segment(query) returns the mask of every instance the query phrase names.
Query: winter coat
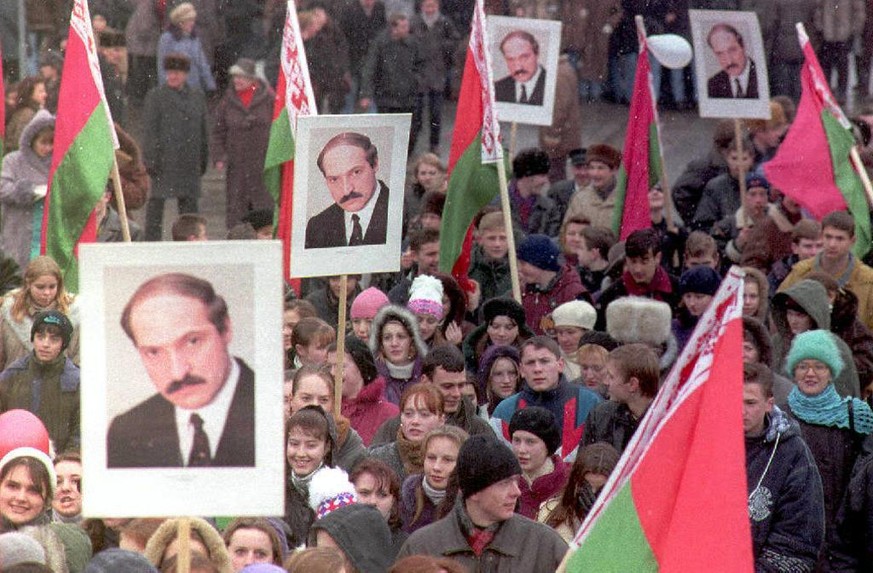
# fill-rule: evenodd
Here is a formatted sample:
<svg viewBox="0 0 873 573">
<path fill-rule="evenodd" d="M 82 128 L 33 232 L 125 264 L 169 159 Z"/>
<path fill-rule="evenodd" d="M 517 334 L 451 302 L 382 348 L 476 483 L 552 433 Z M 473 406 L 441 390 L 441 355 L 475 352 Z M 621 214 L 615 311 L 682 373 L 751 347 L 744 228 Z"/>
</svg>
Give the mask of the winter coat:
<svg viewBox="0 0 873 573">
<path fill-rule="evenodd" d="M 868 455 L 858 461 L 850 481 L 846 497 L 838 513 L 834 540 L 830 550 L 830 568 L 835 573 L 854 573 L 859 572 L 868 573 L 873 572 L 873 456 Z"/>
<path fill-rule="evenodd" d="M 55 126 L 55 118 L 49 112 L 42 110 L 36 114 L 23 130 L 19 139 L 20 149 L 4 156 L 0 173 L 0 208 L 2 212 L 0 227 L 0 235 L 3 251 L 15 260 L 21 269 L 25 269 L 36 246 L 38 251 L 39 236 L 42 225 L 44 198 L 35 196 L 34 190 L 38 186 L 47 186 L 51 159 L 51 155 L 41 159 L 31 147 L 34 140 L 41 130 Z"/>
<path fill-rule="evenodd" d="M 613 229 L 613 216 L 615 204 L 615 180 L 612 181 L 610 190 L 606 198 L 602 198 L 590 183 L 575 193 L 571 198 L 563 219 L 566 221 L 575 216 L 581 216 L 589 220 L 592 226 L 599 226 Z"/>
<path fill-rule="evenodd" d="M 558 272 L 551 282 L 543 288 L 538 285 L 528 285 L 522 295 L 522 303 L 525 313 L 525 320 L 527 324 L 535 334 L 544 334 L 541 324 L 542 319 L 563 303 L 574 300 L 585 300 L 591 303 L 591 296 L 582 284 L 578 273 L 573 267 L 565 264 Z"/>
<path fill-rule="evenodd" d="M 226 223 L 228 229 L 239 223 L 251 204 L 253 210 L 272 209 L 275 203 L 265 187 L 263 166 L 265 160 L 272 120 L 275 92 L 261 80 L 257 80 L 257 87 L 249 106 L 245 107 L 231 83 L 215 111 L 212 133 L 212 155 L 215 162 L 223 161 L 226 165 L 226 182 L 228 202 L 228 215 Z M 232 214 L 231 204 L 236 207 Z"/>
<path fill-rule="evenodd" d="M 152 198 L 196 197 L 200 195 L 201 177 L 206 171 L 208 158 L 206 99 L 201 91 L 184 86 L 179 91 L 163 85 L 150 91 L 146 98 L 143 116 L 143 131 L 142 146 L 145 164 L 152 179 Z"/>
<path fill-rule="evenodd" d="M 762 436 L 745 438 L 747 484 L 749 495 L 749 511 L 756 571 L 812 571 L 824 540 L 824 510 L 821 478 L 811 452 L 804 442 L 797 423 L 787 417 L 775 406 L 772 413 L 767 416 L 767 428 Z"/>
<path fill-rule="evenodd" d="M 241 0 L 230 2 L 223 0 L 166 0 L 167 10 L 167 22 L 169 22 L 169 15 L 173 8 L 184 2 L 191 2 L 197 11 L 196 28 L 196 33 L 200 41 L 207 62 L 212 68 L 216 47 L 226 44 L 227 39 L 227 24 L 228 16 L 236 5 L 244 4 Z M 261 23 L 252 21 L 247 31 L 249 36 L 254 36 L 258 33 L 251 28 Z M 232 49 L 229 53 L 235 53 Z"/>
<path fill-rule="evenodd" d="M 727 165 L 723 156 L 717 149 L 714 148 L 704 157 L 693 160 L 686 165 L 684 170 L 677 179 L 672 190 L 672 198 L 676 208 L 683 220 L 687 222 L 693 221 L 698 205 L 702 198 L 704 190 L 709 181 L 720 175 L 727 173 Z"/>
<path fill-rule="evenodd" d="M 454 426 L 462 429 L 470 436 L 481 434 L 493 436 L 492 428 L 477 415 L 476 408 L 468 398 L 464 398 L 459 403 L 458 411 L 445 414 L 445 424 Z M 400 427 L 400 416 L 396 415 L 382 423 L 373 437 L 372 446 L 386 444 L 395 441 L 397 433 Z"/>
<path fill-rule="evenodd" d="M 680 353 L 690 338 L 697 324 L 699 317 L 692 316 L 684 306 L 681 306 L 676 313 L 677 317 L 672 320 L 671 327 L 672 334 L 675 338 Z"/>
<path fill-rule="evenodd" d="M 367 456 L 367 450 L 360 435 L 351 427 L 349 421 L 341 417 L 337 422 L 338 439 L 337 440 L 337 449 L 332 458 L 334 465 L 350 473 L 356 464 Z"/>
<path fill-rule="evenodd" d="M 856 296 L 850 290 L 844 289 L 838 293 L 831 307 L 831 331 L 840 337 L 850 349 L 858 375 L 859 380 L 867 384 L 873 380 L 873 334 L 868 327 L 859 320 L 857 312 L 858 305 Z"/>
<path fill-rule="evenodd" d="M 481 296 L 480 300 L 484 303 L 492 298 L 502 296 L 511 291 L 512 285 L 509 267 L 508 256 L 497 260 L 488 258 L 480 246 L 476 245 L 473 247 L 470 267 L 468 273 L 469 278 L 475 280 L 479 285 Z"/>
<path fill-rule="evenodd" d="M 15 361 L 0 374 L 0 413 L 13 409 L 22 409 L 30 411 L 42 421 L 46 428 L 57 452 L 61 453 L 71 449 L 78 449 L 80 442 L 79 425 L 80 421 L 79 394 L 80 375 L 79 368 L 62 353 L 53 361 L 46 363 L 41 362 L 32 353 Z"/>
<path fill-rule="evenodd" d="M 365 60 L 361 74 L 361 86 L 359 99 L 373 99 L 378 108 L 404 108 L 410 110 L 414 109 L 416 96 L 423 91 L 423 80 L 424 58 L 417 38 L 410 36 L 401 40 L 395 40 L 391 38 L 389 31 L 384 31 L 372 44 Z"/>
<path fill-rule="evenodd" d="M 19 149 L 21 136 L 27 125 L 32 121 L 38 110 L 38 109 L 26 106 L 18 109 L 11 113 L 7 121 L 4 142 L 4 153 L 7 154 Z"/>
<path fill-rule="evenodd" d="M 441 14 L 434 24 L 428 28 L 420 14 L 411 20 L 411 33 L 418 38 L 424 60 L 422 72 L 424 86 L 427 90 L 441 92 L 445 89 L 447 75 L 452 66 L 453 57 L 460 39 L 460 35 L 450 20 Z"/>
<path fill-rule="evenodd" d="M 344 94 L 349 90 L 349 49 L 344 35 L 340 28 L 333 20 L 329 20 L 315 35 L 304 41 L 304 46 L 316 100 L 320 104 L 324 95 L 337 93 Z"/>
<path fill-rule="evenodd" d="M 133 13 L 128 21 L 125 31 L 126 46 L 129 54 L 133 56 L 145 56 L 156 57 L 158 42 L 161 36 L 161 24 L 154 0 L 134 0 L 136 5 Z"/>
<path fill-rule="evenodd" d="M 405 467 L 401 457 L 398 445 L 396 441 L 370 447 L 368 451 L 368 456 L 380 460 L 390 467 L 396 474 L 402 483 L 409 475 Z"/>
<path fill-rule="evenodd" d="M 557 236 L 560 230 L 561 224 L 560 213 L 555 202 L 545 191 L 535 196 L 534 200 L 526 221 L 522 221 L 520 212 L 521 208 L 519 204 L 522 200 L 517 190 L 517 182 L 514 178 L 509 184 L 508 190 L 511 204 L 511 216 L 517 244 L 521 238 L 529 234 L 544 234 L 551 237 Z M 500 206 L 500 198 L 496 197 L 491 204 L 495 206 Z"/>
<path fill-rule="evenodd" d="M 771 63 L 795 63 L 804 62 L 803 53 L 797 40 L 796 22 L 804 23 L 807 31 L 811 36 L 816 36 L 818 31 L 814 24 L 815 12 L 819 3 L 815 0 L 768 0 L 764 2 L 759 2 L 756 10 L 758 14 L 765 46 L 765 51 Z"/>
<path fill-rule="evenodd" d="M 16 289 L 9 292 L 0 302 L 0 368 L 6 369 L 14 362 L 32 353 L 33 347 L 30 337 L 33 324 L 32 315 L 26 313 L 22 320 L 15 320 L 12 316 L 11 311 L 14 301 L 21 289 Z M 67 311 L 67 316 L 73 326 L 73 333 L 70 343 L 64 353 L 68 357 L 72 359 L 74 363 L 79 363 L 80 317 L 78 299 L 74 298 Z"/>
<path fill-rule="evenodd" d="M 789 351 L 793 337 L 787 321 L 787 312 L 784 306 L 785 298 L 791 298 L 803 308 L 813 321 L 812 329 L 831 330 L 830 304 L 824 287 L 816 281 L 804 280 L 774 296 L 771 314 L 777 333 L 772 337 L 775 357 L 774 366 L 777 371 L 783 371 L 785 364 L 785 359 Z M 834 385 L 841 396 L 860 396 L 860 384 L 850 349 L 844 341 L 835 334 L 831 335 L 839 350 L 845 366 L 839 376 L 834 378 Z M 793 377 L 793 373 L 788 372 L 789 376 Z"/>
<path fill-rule="evenodd" d="M 866 18 L 866 11 L 865 0 L 829 0 L 825 2 L 819 2 L 814 18 L 815 28 L 821 31 L 823 40 L 827 42 L 846 42 L 859 35 L 863 32 Z"/>
<path fill-rule="evenodd" d="M 585 430 L 582 441 L 582 447 L 598 442 L 605 442 L 615 447 L 618 452 L 623 452 L 639 425 L 641 419 L 635 419 L 626 404 L 610 401 L 606 401 L 599 404 L 591 410 L 585 424 Z"/>
<path fill-rule="evenodd" d="M 582 123 L 582 114 L 578 96 L 578 77 L 567 55 L 562 55 L 559 60 L 557 71 L 556 89 L 551 126 L 540 128 L 539 135 L 540 146 L 550 157 L 553 161 L 557 161 L 563 165 L 569 152 L 579 147 L 581 139 Z M 555 215 L 557 222 L 557 229 L 550 230 L 550 236 L 557 236 L 564 213 L 558 210 Z"/>
<path fill-rule="evenodd" d="M 308 500 L 308 493 L 305 495 L 294 486 L 289 475 L 286 486 L 284 523 L 289 527 L 288 543 L 290 547 L 297 547 L 305 544 L 307 540 L 307 535 L 311 526 L 315 519 L 315 514 L 309 505 Z M 292 471 L 286 468 L 286 473 Z"/>
<path fill-rule="evenodd" d="M 609 41 L 612 31 L 618 24 L 622 17 L 620 0 L 578 0 L 563 3 L 561 45 L 562 51 L 566 50 L 577 51 L 580 55 L 578 71 L 580 79 L 605 82 L 607 75 Z"/>
<path fill-rule="evenodd" d="M 190 36 L 184 36 L 178 28 L 171 26 L 171 28 L 161 34 L 158 45 L 157 54 L 158 61 L 157 65 L 158 85 L 164 85 L 166 81 L 166 74 L 163 61 L 168 54 L 182 54 L 188 57 L 190 61 L 190 68 L 187 78 L 187 85 L 191 88 L 196 88 L 206 92 L 213 92 L 217 89 L 215 81 L 212 75 L 211 68 L 199 38 L 195 33 Z"/>
<path fill-rule="evenodd" d="M 142 152 L 138 143 L 134 138 L 120 127 L 116 121 L 115 128 L 119 143 L 119 148 L 115 152 L 116 159 L 118 166 L 122 192 L 126 209 L 129 213 L 140 208 L 145 205 L 150 191 L 151 182 L 142 158 Z M 113 193 L 110 203 L 113 207 L 117 207 L 117 202 L 114 193 L 114 184 L 110 179 L 107 183 L 107 191 Z"/>
<path fill-rule="evenodd" d="M 401 495 L 399 502 L 399 511 L 404 531 L 409 534 L 436 521 L 438 506 L 425 494 L 422 483 L 425 478 L 424 474 L 415 474 L 409 476 L 402 482 Z"/>
<path fill-rule="evenodd" d="M 378 429 L 383 423 L 399 414 L 399 410 L 397 406 L 387 401 L 384 397 L 386 383 L 383 378 L 379 377 L 365 385 L 354 399 L 343 400 L 341 408 L 342 415 L 350 420 L 351 425 L 359 434 L 365 446 L 370 446 Z"/>
<path fill-rule="evenodd" d="M 800 216 L 792 216 L 785 211 L 780 202 L 768 207 L 767 215 L 763 221 L 753 227 L 747 237 L 746 242 L 742 250 L 741 265 L 754 267 L 766 273 L 775 262 L 791 254 L 793 226 L 799 221 Z"/>
<path fill-rule="evenodd" d="M 351 504 L 330 512 L 313 524 L 310 534 L 310 546 L 314 545 L 313 541 L 319 530 L 324 530 L 342 552 L 348 564 L 345 569 L 362 573 L 383 573 L 390 568 L 399 547 L 395 544 L 397 537 L 396 532 L 392 532 L 382 516 L 374 507 L 361 504 Z"/>
<path fill-rule="evenodd" d="M 305 297 L 315 308 L 318 316 L 336 330 L 338 321 L 339 299 L 333 294 L 328 285 L 327 285 L 312 292 Z M 361 291 L 360 286 L 356 286 L 355 290 L 346 297 L 346 306 L 347 316 L 349 316 L 352 302 Z"/>
<path fill-rule="evenodd" d="M 536 519 L 541 504 L 554 496 L 560 494 L 567 483 L 571 467 L 556 454 L 550 458 L 555 468 L 550 472 L 536 478 L 530 483 L 523 477 L 517 481 L 521 492 L 517 513 L 530 519 Z"/>
<path fill-rule="evenodd" d="M 727 172 L 714 178 L 706 184 L 704 191 L 693 218 L 692 225 L 692 230 L 701 230 L 708 233 L 715 224 L 727 216 L 735 213 L 741 206 L 740 191 L 738 181 Z"/>
<path fill-rule="evenodd" d="M 396 556 L 398 560 L 406 556 L 420 554 L 453 558 L 469 571 L 487 571 L 497 573 L 555 571 L 567 551 L 567 545 L 555 531 L 546 526 L 519 515 L 514 515 L 500 524 L 493 538 L 478 557 L 472 550 L 461 527 L 461 514 L 464 510 L 460 501 L 450 514 L 436 522 L 413 533 Z"/>
<path fill-rule="evenodd" d="M 349 58 L 349 67 L 353 75 L 360 77 L 361 69 L 366 58 L 371 44 L 387 27 L 385 7 L 383 2 L 377 0 L 369 17 L 358 1 L 348 3 L 342 8 L 339 19 L 339 24 L 346 38 Z"/>
</svg>

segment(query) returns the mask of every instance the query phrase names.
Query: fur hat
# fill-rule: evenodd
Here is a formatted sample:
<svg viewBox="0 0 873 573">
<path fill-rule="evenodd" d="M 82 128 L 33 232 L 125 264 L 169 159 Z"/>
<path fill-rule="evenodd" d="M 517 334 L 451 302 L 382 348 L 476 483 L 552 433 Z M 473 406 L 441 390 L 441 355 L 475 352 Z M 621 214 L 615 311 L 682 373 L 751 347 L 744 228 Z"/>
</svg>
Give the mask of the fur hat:
<svg viewBox="0 0 873 573">
<path fill-rule="evenodd" d="M 679 296 L 689 293 L 695 293 L 713 296 L 717 291 L 721 282 L 721 278 L 715 270 L 708 266 L 700 265 L 687 270 L 681 274 L 679 285 Z"/>
<path fill-rule="evenodd" d="M 531 148 L 520 151 L 513 159 L 512 164 L 513 175 L 517 180 L 529 176 L 549 174 L 550 169 L 550 160 L 548 155 L 542 150 L 538 148 Z"/>
<path fill-rule="evenodd" d="M 122 47 L 126 47 L 126 39 L 124 33 L 121 32 L 112 28 L 107 27 L 99 33 L 98 42 L 100 47 L 105 48 Z"/>
<path fill-rule="evenodd" d="M 568 154 L 570 161 L 573 166 L 581 166 L 586 164 L 587 152 L 586 148 L 579 148 L 568 151 Z"/>
<path fill-rule="evenodd" d="M 44 452 L 36 448 L 24 446 L 16 448 L 5 454 L 0 461 L 0 473 L 11 461 L 21 458 L 28 457 L 33 458 L 40 462 L 46 469 L 49 476 L 49 498 L 53 498 L 55 494 L 57 478 L 52 459 Z"/>
<path fill-rule="evenodd" d="M 369 345 L 374 358 L 380 356 L 382 331 L 387 323 L 392 321 L 401 323 L 413 339 L 415 349 L 418 357 L 423 358 L 427 355 L 428 349 L 421 337 L 418 325 L 417 317 L 407 309 L 398 305 L 390 304 L 381 308 L 377 313 L 373 320 L 370 331 L 370 338 Z"/>
<path fill-rule="evenodd" d="M 189 20 L 196 19 L 197 15 L 195 7 L 190 2 L 185 2 L 175 7 L 169 14 L 170 22 L 175 25 L 178 25 L 185 21 Z"/>
<path fill-rule="evenodd" d="M 48 325 L 57 327 L 60 331 L 59 333 L 62 339 L 62 352 L 69 346 L 73 332 L 73 327 L 66 315 L 56 310 L 39 311 L 35 316 L 34 314 L 30 338 L 32 343 L 38 330 L 42 327 Z"/>
<path fill-rule="evenodd" d="M 587 330 L 593 329 L 596 321 L 597 316 L 596 311 L 592 305 L 587 302 L 573 300 L 560 305 L 552 311 L 551 317 L 555 327 L 562 326 L 572 326 L 581 328 Z"/>
<path fill-rule="evenodd" d="M 590 163 L 595 161 L 603 163 L 613 170 L 618 169 L 621 162 L 621 153 L 618 149 L 606 144 L 595 144 L 587 149 L 586 158 L 586 163 Z"/>
<path fill-rule="evenodd" d="M 219 573 L 234 573 L 230 558 L 222 537 L 214 527 L 202 518 L 194 517 L 185 518 L 190 522 L 192 533 L 196 532 L 204 540 L 210 562 L 214 564 Z M 167 519 L 148 540 L 143 554 L 154 566 L 159 567 L 163 559 L 164 552 L 169 544 L 177 538 L 178 529 L 181 519 Z"/>
<path fill-rule="evenodd" d="M 794 377 L 794 369 L 800 361 L 808 359 L 817 360 L 827 365 L 831 372 L 832 379 L 837 378 L 843 370 L 844 363 L 837 345 L 834 341 L 833 334 L 825 330 L 818 329 L 808 331 L 797 335 L 792 342 L 790 350 L 786 358 L 785 372 L 792 378 Z"/>
<path fill-rule="evenodd" d="M 409 301 L 406 307 L 413 312 L 419 314 L 427 314 L 436 317 L 438 321 L 443 319 L 444 311 L 442 300 L 444 293 L 442 282 L 438 279 L 429 275 L 418 275 L 413 281 L 409 290 Z"/>
<path fill-rule="evenodd" d="M 313 474 L 309 489 L 309 505 L 316 514 L 316 519 L 320 519 L 339 508 L 356 503 L 357 499 L 354 486 L 349 481 L 348 474 L 342 469 L 334 467 L 322 467 Z"/>
<path fill-rule="evenodd" d="M 44 548 L 32 537 L 24 533 L 16 531 L 12 531 L 0 535 L 0 572 L 17 564 L 30 563 L 46 564 L 46 557 Z"/>
<path fill-rule="evenodd" d="M 240 76 L 252 79 L 257 78 L 256 68 L 256 64 L 254 60 L 247 58 L 240 58 L 228 69 L 228 75 L 233 76 Z M 271 220 L 269 224 L 272 224 L 272 213 L 271 216 Z"/>
<path fill-rule="evenodd" d="M 656 346 L 662 345 L 669 340 L 671 333 L 671 327 L 672 315 L 670 306 L 666 303 L 643 297 L 630 296 L 616 299 L 607 306 L 606 313 L 607 333 L 620 344 L 641 343 Z"/>
<path fill-rule="evenodd" d="M 378 373 L 373 356 L 367 344 L 352 334 L 345 337 L 345 352 L 349 354 L 362 376 L 365 385 L 371 383 L 374 379 L 378 377 Z"/>
<path fill-rule="evenodd" d="M 388 297 L 382 291 L 375 287 L 369 287 L 357 295 L 352 303 L 350 310 L 350 316 L 351 320 L 362 319 L 372 319 L 383 306 L 390 304 Z"/>
<path fill-rule="evenodd" d="M 509 297 L 499 297 L 488 300 L 483 306 L 483 321 L 486 325 L 491 323 L 497 316 L 506 316 L 515 322 L 518 326 L 520 330 L 527 329 L 524 309 L 521 304 Z"/>
<path fill-rule="evenodd" d="M 164 57 L 163 64 L 165 71 L 169 71 L 173 70 L 186 72 L 190 71 L 190 59 L 186 55 L 179 53 L 171 53 Z"/>
<path fill-rule="evenodd" d="M 558 272 L 561 267 L 559 260 L 561 253 L 559 248 L 551 238 L 543 234 L 531 234 L 519 244 L 516 250 L 518 260 L 526 262 L 540 269 L 553 272 Z"/>
<path fill-rule="evenodd" d="M 509 423 L 509 434 L 511 438 L 515 432 L 520 430 L 530 432 L 542 440 L 545 444 L 549 455 L 553 454 L 561 445 L 561 433 L 558 427 L 558 423 L 553 413 L 545 408 L 534 406 L 529 406 L 515 412 Z"/>
<path fill-rule="evenodd" d="M 85 568 L 84 573 L 115 573 L 123 571 L 125 573 L 158 573 L 156 568 L 141 554 L 117 548 L 110 548 L 102 551 L 94 556 Z"/>
<path fill-rule="evenodd" d="M 511 450 L 495 436 L 480 434 L 469 437 L 461 447 L 457 458 L 456 471 L 459 488 L 464 499 L 496 483 L 513 476 L 520 475 L 522 471 L 517 459 Z"/>
</svg>

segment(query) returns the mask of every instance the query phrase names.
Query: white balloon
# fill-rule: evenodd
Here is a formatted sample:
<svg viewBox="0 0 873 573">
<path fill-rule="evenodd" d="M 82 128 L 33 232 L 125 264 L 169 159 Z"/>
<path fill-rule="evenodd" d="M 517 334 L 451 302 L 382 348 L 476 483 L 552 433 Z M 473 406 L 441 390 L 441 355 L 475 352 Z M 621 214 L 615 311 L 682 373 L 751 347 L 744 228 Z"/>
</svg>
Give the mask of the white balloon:
<svg viewBox="0 0 873 573">
<path fill-rule="evenodd" d="M 673 34 L 664 34 L 660 35 L 654 35 L 647 38 L 648 47 L 650 52 L 658 61 L 662 65 L 671 69 L 680 69 L 685 67 L 691 62 L 692 56 L 692 46 L 687 40 L 680 36 Z"/>
</svg>

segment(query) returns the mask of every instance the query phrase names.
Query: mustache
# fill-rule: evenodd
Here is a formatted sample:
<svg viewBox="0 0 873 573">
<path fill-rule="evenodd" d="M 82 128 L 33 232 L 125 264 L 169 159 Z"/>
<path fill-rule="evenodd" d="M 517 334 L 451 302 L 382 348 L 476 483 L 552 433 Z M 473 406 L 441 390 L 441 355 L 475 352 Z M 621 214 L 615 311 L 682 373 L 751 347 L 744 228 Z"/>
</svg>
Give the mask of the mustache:
<svg viewBox="0 0 873 573">
<path fill-rule="evenodd" d="M 364 197 L 362 194 L 355 191 L 353 191 L 348 194 L 344 196 L 339 200 L 339 204 L 343 204 L 351 200 Z"/>
<path fill-rule="evenodd" d="M 205 379 L 201 377 L 189 374 L 184 377 L 184 378 L 171 382 L 166 391 L 169 394 L 173 394 L 181 390 L 186 387 L 200 385 L 207 383 Z"/>
<path fill-rule="evenodd" d="M 513 77 L 517 77 L 522 76 L 528 73 L 528 71 L 524 69 L 518 69 L 514 71 L 513 70 L 512 75 Z"/>
</svg>

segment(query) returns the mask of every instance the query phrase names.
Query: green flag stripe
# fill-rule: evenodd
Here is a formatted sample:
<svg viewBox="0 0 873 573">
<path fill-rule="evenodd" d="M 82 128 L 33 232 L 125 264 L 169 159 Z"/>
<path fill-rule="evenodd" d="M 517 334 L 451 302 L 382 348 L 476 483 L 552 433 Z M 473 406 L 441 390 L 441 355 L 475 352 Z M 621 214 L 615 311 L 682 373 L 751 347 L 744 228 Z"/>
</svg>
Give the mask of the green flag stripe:
<svg viewBox="0 0 873 573">
<path fill-rule="evenodd" d="M 614 192 L 615 200 L 612 219 L 612 229 L 617 237 L 620 233 L 626 198 L 628 179 L 628 175 L 624 163 L 622 163 L 616 176 L 616 183 Z"/>
<path fill-rule="evenodd" d="M 271 125 L 268 148 L 265 160 L 265 184 L 278 208 L 280 196 L 281 182 L 281 165 L 293 159 L 295 150 L 293 134 L 291 132 L 287 108 L 283 107 L 280 113 Z"/>
</svg>

